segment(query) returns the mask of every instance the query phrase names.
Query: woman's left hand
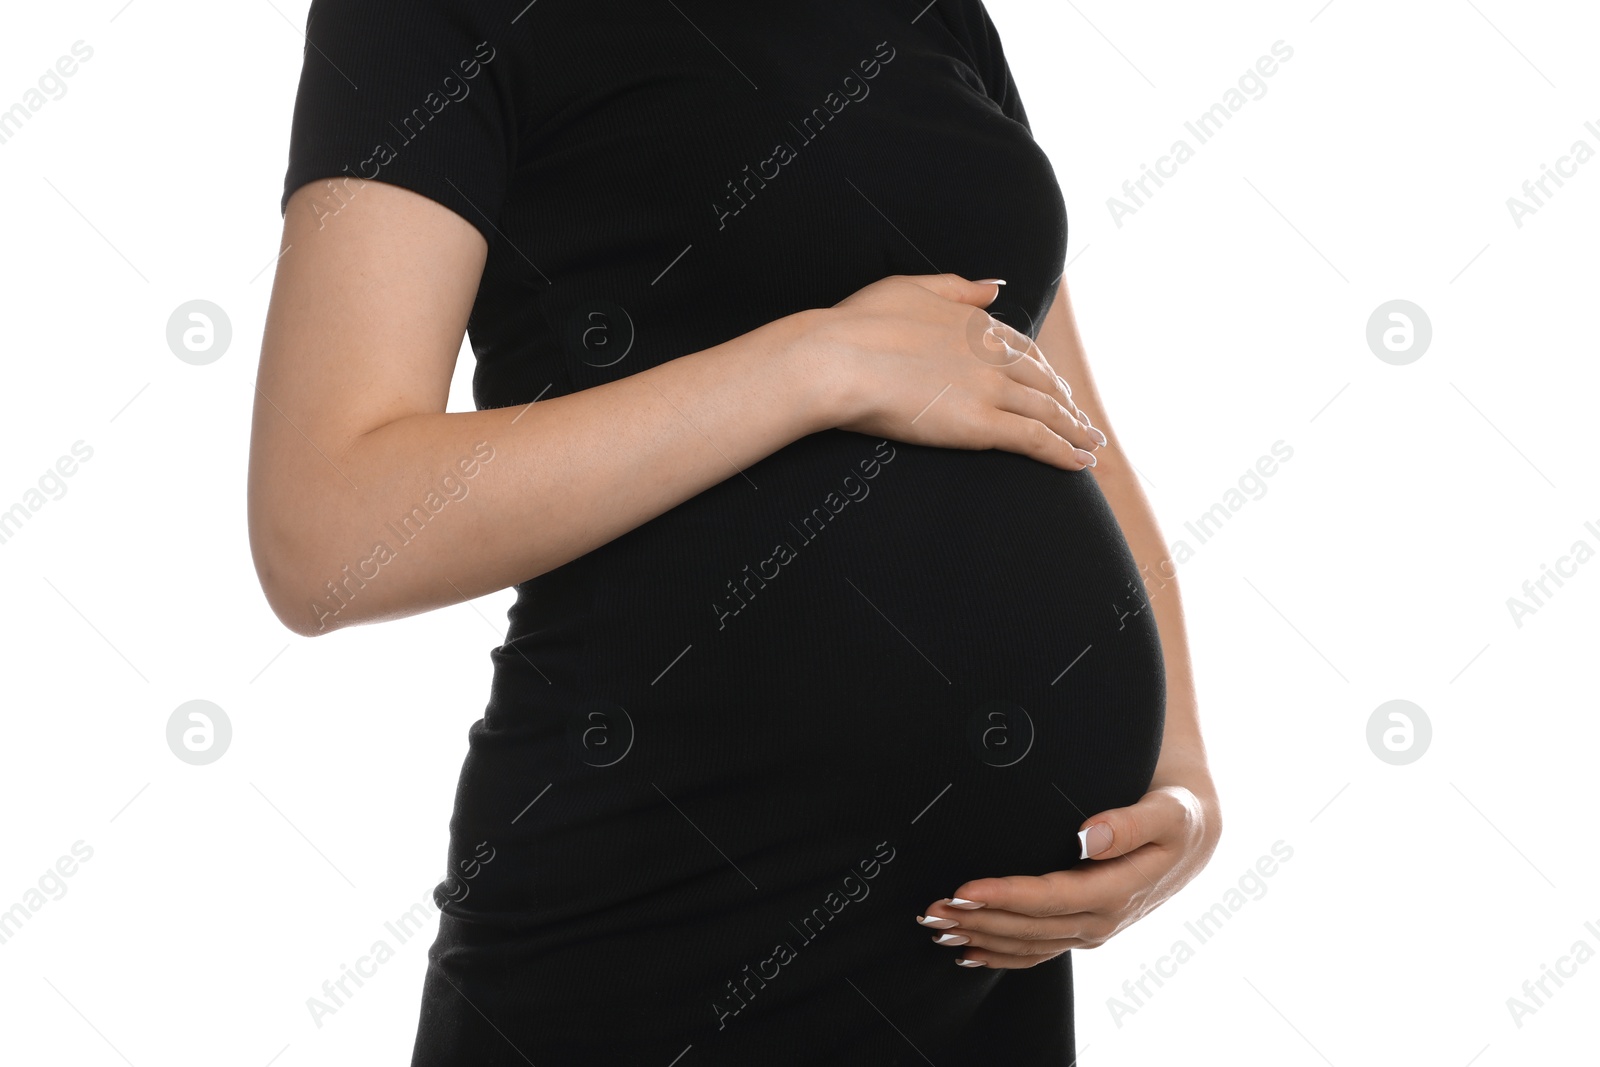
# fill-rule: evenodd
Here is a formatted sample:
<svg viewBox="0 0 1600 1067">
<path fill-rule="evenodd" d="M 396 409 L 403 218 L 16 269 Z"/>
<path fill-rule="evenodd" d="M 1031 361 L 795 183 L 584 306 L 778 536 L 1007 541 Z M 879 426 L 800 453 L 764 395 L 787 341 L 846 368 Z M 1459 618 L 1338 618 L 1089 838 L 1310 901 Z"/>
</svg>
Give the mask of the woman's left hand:
<svg viewBox="0 0 1600 1067">
<path fill-rule="evenodd" d="M 1220 835 L 1220 815 L 1214 792 L 1206 787 L 1200 795 L 1186 786 L 1173 784 L 1154 788 L 1131 806 L 1107 810 L 1085 820 L 1079 832 L 1090 860 L 1074 868 L 1035 876 L 1022 875 L 973 879 L 957 887 L 952 897 L 934 903 L 916 921 L 934 933 L 935 942 L 958 950 L 955 957 L 969 967 L 1029 968 L 1071 949 L 1094 948 L 1154 910 L 1195 877 L 1210 858 Z"/>
</svg>

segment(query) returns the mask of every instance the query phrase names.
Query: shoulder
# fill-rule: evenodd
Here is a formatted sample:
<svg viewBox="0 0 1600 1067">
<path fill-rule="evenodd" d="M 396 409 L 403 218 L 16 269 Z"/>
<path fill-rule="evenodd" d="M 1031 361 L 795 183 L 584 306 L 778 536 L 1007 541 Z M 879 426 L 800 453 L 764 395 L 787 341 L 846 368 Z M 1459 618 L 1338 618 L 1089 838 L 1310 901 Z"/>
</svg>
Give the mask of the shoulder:
<svg viewBox="0 0 1600 1067">
<path fill-rule="evenodd" d="M 342 69 L 346 63 L 377 77 L 387 72 L 403 74 L 425 67 L 464 66 L 466 60 L 487 61 L 484 56 L 515 52 L 517 42 L 524 39 L 529 20 L 518 20 L 519 10 L 531 6 L 524 0 L 311 0 L 306 17 L 303 54 L 305 64 L 318 62 Z M 345 77 L 354 91 L 360 91 L 360 81 L 345 70 Z"/>
<path fill-rule="evenodd" d="M 1028 121 L 1009 65 L 1000 32 L 982 0 L 934 0 L 924 17 L 937 17 L 963 50 L 969 63 L 981 78 L 988 96 L 997 103 L 1008 116 L 1027 125 Z"/>
<path fill-rule="evenodd" d="M 365 20 L 377 31 L 385 25 L 417 20 L 429 20 L 438 25 L 476 25 L 487 28 L 512 26 L 514 20 L 530 6 L 527 0 L 311 0 L 307 14 L 307 26 L 320 22 L 357 18 Z"/>
<path fill-rule="evenodd" d="M 932 16 L 938 18 L 959 38 L 968 45 L 979 48 L 987 48 L 992 40 L 998 42 L 998 32 L 987 8 L 981 0 L 934 0 L 927 8 L 926 17 Z"/>
<path fill-rule="evenodd" d="M 527 117 L 522 73 L 531 21 L 517 16 L 532 6 L 528 0 L 312 0 L 307 12 L 302 65 L 291 124 L 288 164 L 279 209 L 284 212 L 294 190 L 317 179 L 384 180 L 430 196 L 475 223 L 489 240 L 507 191 Z"/>
</svg>

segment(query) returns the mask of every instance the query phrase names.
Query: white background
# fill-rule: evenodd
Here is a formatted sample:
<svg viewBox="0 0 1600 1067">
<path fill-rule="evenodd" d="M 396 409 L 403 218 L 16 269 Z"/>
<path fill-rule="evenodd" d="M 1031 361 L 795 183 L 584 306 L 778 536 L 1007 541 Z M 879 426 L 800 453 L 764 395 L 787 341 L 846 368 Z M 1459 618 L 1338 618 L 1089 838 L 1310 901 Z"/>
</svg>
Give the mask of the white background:
<svg viewBox="0 0 1600 1067">
<path fill-rule="evenodd" d="M 1168 535 L 1196 549 L 1181 571 L 1207 735 L 1228 827 L 1214 862 L 1182 894 L 1099 950 L 1076 953 L 1080 1062 L 1097 1066 L 1168 1063 L 1481 1065 L 1592 1062 L 1600 960 L 1589 962 L 1518 1026 L 1506 1002 L 1581 939 L 1600 952 L 1600 875 L 1589 808 L 1599 738 L 1593 680 L 1600 560 L 1584 565 L 1518 626 L 1506 602 L 1581 539 L 1600 550 L 1593 416 L 1600 159 L 1587 163 L 1518 227 L 1506 203 L 1581 138 L 1600 151 L 1595 9 L 1575 2 L 1051 3 L 993 0 L 991 7 L 1036 133 L 1056 167 L 1072 217 L 1068 278 L 1091 365 Z M 430 928 L 317 1028 L 305 1004 L 438 882 L 466 728 L 480 715 L 510 593 L 313 642 L 287 633 L 261 597 L 246 543 L 244 481 L 255 362 L 281 222 L 277 209 L 306 10 L 291 0 L 108 3 L 12 5 L 0 43 L 0 108 L 10 107 L 80 38 L 95 54 L 0 152 L 4 221 L 4 419 L 0 509 L 12 506 L 80 439 L 94 454 L 0 551 L 6 635 L 0 910 L 17 903 L 79 839 L 94 853 L 0 950 L 0 1059 L 89 1065 L 406 1063 Z M 168 751 L 164 726 L 178 704 L 200 697 L 224 707 L 235 733 L 224 760 L 193 768 Z M 230 351 L 208 367 L 181 363 L 165 345 L 167 316 L 195 297 L 221 304 L 235 328 Z M 1380 762 L 1366 742 L 1368 716 L 1389 699 L 1413 700 L 1432 722 L 1432 746 L 1408 766 Z M 1410 365 L 1381 362 L 1365 342 L 1368 316 L 1393 298 L 1416 302 L 1432 321 L 1432 346 Z M 1281 439 L 1294 456 L 1203 546 L 1183 531 Z M 1294 53 L 1214 138 L 1201 145 L 1185 129 L 1281 39 Z M 1281 839 L 1293 854 L 1206 944 L 1185 930 Z M 1119 226 L 1106 203 L 1182 136 L 1196 155 Z M 1182 938 L 1196 950 L 1154 994 L 1118 1017 L 1107 1002 Z M 470 351 L 459 361 L 451 410 L 470 410 Z"/>
</svg>

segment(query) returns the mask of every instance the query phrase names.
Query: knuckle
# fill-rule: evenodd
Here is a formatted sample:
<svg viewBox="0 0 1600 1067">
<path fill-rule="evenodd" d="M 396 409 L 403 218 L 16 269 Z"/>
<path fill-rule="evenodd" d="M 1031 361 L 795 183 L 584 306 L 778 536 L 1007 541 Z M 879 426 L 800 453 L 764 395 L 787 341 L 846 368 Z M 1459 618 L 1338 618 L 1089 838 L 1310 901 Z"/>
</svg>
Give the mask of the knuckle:
<svg viewBox="0 0 1600 1067">
<path fill-rule="evenodd" d="M 1028 442 L 1032 447 L 1042 450 L 1047 449 L 1058 441 L 1058 435 L 1044 423 L 1037 420 L 1028 419 L 1026 431 Z"/>
<path fill-rule="evenodd" d="M 986 411 L 979 409 L 973 420 L 979 429 L 973 434 L 974 448 L 987 450 L 1005 449 L 1009 443 L 1006 429 L 999 415 L 991 411 Z"/>
<path fill-rule="evenodd" d="M 991 401 L 997 405 L 1014 412 L 1027 411 L 1027 388 L 1012 379 L 1003 367 L 989 366 L 984 373 L 991 390 Z"/>
</svg>

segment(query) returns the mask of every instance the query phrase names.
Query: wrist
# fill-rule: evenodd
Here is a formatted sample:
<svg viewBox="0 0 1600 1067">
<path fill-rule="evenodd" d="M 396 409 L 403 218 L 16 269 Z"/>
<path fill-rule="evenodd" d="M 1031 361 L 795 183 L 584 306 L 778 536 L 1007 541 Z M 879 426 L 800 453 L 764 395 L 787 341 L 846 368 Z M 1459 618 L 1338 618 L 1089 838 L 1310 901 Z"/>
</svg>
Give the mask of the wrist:
<svg viewBox="0 0 1600 1067">
<path fill-rule="evenodd" d="M 832 330 L 835 314 L 832 308 L 812 308 L 786 316 L 772 324 L 781 328 L 782 364 L 789 376 L 790 394 L 806 421 L 809 432 L 816 432 L 850 422 L 854 416 L 857 402 L 847 362 Z"/>
</svg>

